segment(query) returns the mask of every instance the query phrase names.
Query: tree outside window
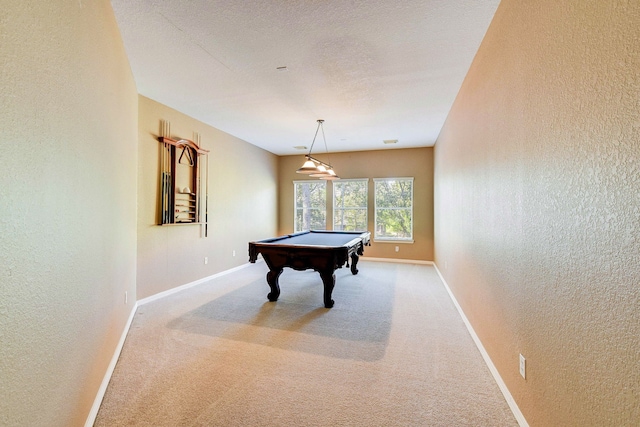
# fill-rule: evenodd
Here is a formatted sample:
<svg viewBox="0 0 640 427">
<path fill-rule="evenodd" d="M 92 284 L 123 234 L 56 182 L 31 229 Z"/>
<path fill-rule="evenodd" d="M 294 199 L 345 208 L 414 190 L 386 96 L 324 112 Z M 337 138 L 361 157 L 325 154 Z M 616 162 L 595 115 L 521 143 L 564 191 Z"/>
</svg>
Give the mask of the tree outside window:
<svg viewBox="0 0 640 427">
<path fill-rule="evenodd" d="M 375 187 L 375 229 L 374 238 L 380 240 L 413 240 L 413 178 L 386 178 L 384 179 L 374 179 Z"/>
<path fill-rule="evenodd" d="M 343 231 L 356 231 L 367 230 L 367 205 L 368 179 L 356 179 L 354 180 L 347 180 L 333 181 L 333 229 Z"/>
<path fill-rule="evenodd" d="M 295 208 L 294 227 L 294 232 L 318 229 L 322 230 L 326 229 L 326 181 L 322 180 L 316 180 L 312 181 L 294 181 Z"/>
</svg>

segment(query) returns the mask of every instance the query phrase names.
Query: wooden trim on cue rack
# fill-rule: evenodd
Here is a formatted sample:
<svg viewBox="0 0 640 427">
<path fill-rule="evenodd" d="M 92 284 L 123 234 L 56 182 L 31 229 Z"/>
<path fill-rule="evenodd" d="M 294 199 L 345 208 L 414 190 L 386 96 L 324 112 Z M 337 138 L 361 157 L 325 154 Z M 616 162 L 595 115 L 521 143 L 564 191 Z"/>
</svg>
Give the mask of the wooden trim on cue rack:
<svg viewBox="0 0 640 427">
<path fill-rule="evenodd" d="M 203 149 L 199 147 L 196 143 L 190 140 L 185 139 L 175 140 L 171 138 L 163 136 L 158 137 L 159 142 L 163 143 L 167 143 L 173 145 L 177 147 L 181 147 L 186 145 L 191 147 L 191 148 L 195 149 L 198 154 L 207 154 L 210 150 Z"/>
</svg>

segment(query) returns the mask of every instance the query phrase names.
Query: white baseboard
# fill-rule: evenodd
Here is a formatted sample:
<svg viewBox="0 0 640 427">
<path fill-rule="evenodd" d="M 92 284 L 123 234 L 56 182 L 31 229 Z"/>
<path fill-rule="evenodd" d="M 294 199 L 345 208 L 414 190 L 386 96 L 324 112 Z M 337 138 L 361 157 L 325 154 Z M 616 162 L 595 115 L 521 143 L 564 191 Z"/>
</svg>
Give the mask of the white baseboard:
<svg viewBox="0 0 640 427">
<path fill-rule="evenodd" d="M 119 358 L 126 338 L 138 307 L 143 304 L 159 299 L 210 280 L 239 270 L 248 267 L 251 263 L 247 263 L 236 267 L 192 282 L 151 296 L 137 301 L 132 310 L 124 328 L 122 334 L 106 372 L 91 409 L 89 414 L 85 423 L 85 427 L 92 427 L 95 422 L 98 412 L 117 362 Z M 263 262 L 260 258 L 257 262 Z"/>
<path fill-rule="evenodd" d="M 104 377 L 98 391 L 91 409 L 85 423 L 85 427 L 91 427 L 94 425 L 98 412 L 117 362 L 121 353 L 123 346 L 139 304 L 136 303 L 131 312 L 122 333 Z"/>
<path fill-rule="evenodd" d="M 251 263 L 246 263 L 237 267 L 217 273 L 213 275 L 199 279 L 195 281 L 170 289 L 139 300 L 137 302 L 138 305 L 143 305 L 152 301 L 154 301 L 184 290 L 203 283 L 210 280 L 229 274 L 247 267 L 251 265 Z M 261 262 L 260 258 L 257 262 Z"/>
<path fill-rule="evenodd" d="M 442 281 L 450 297 L 459 313 L 471 336 L 496 382 L 520 427 L 529 427 L 528 423 L 516 403 L 499 373 L 474 330 L 448 285 L 435 263 L 433 263 L 437 273 Z"/>
<path fill-rule="evenodd" d="M 386 258 L 376 258 L 372 257 L 360 256 L 359 260 L 362 261 L 384 262 L 395 263 L 416 264 L 429 265 L 434 265 L 433 261 L 415 260 L 404 259 Z"/>
</svg>

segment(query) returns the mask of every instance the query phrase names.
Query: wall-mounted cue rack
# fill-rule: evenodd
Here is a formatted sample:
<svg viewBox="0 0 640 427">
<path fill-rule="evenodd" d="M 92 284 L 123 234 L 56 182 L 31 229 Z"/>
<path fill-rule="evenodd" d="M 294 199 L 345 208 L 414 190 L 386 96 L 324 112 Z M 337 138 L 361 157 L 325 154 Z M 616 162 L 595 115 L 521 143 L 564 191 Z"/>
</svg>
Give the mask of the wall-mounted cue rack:
<svg viewBox="0 0 640 427">
<path fill-rule="evenodd" d="M 203 236 L 207 237 L 208 183 L 208 151 L 200 147 L 200 134 L 194 133 L 195 142 L 187 139 L 175 139 L 170 136 L 170 125 L 169 121 L 163 121 L 160 126 L 162 135 L 158 137 L 160 144 L 160 185 L 159 216 L 158 225 L 167 225 L 199 224 L 203 226 Z"/>
</svg>

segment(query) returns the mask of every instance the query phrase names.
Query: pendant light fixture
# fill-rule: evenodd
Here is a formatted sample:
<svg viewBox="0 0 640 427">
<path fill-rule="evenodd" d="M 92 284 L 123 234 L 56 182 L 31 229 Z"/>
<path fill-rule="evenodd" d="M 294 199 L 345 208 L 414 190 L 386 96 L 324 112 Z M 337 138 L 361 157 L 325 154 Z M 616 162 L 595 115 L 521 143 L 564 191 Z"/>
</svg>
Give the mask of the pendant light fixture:
<svg viewBox="0 0 640 427">
<path fill-rule="evenodd" d="M 302 166 L 295 172 L 302 174 L 306 174 L 311 177 L 328 180 L 340 179 L 333 170 L 332 166 L 312 157 L 311 154 L 313 147 L 319 131 L 321 128 L 326 151 L 328 152 L 323 126 L 324 120 L 319 118 L 317 121 L 318 125 L 308 154 L 305 156 L 306 160 Z"/>
</svg>

